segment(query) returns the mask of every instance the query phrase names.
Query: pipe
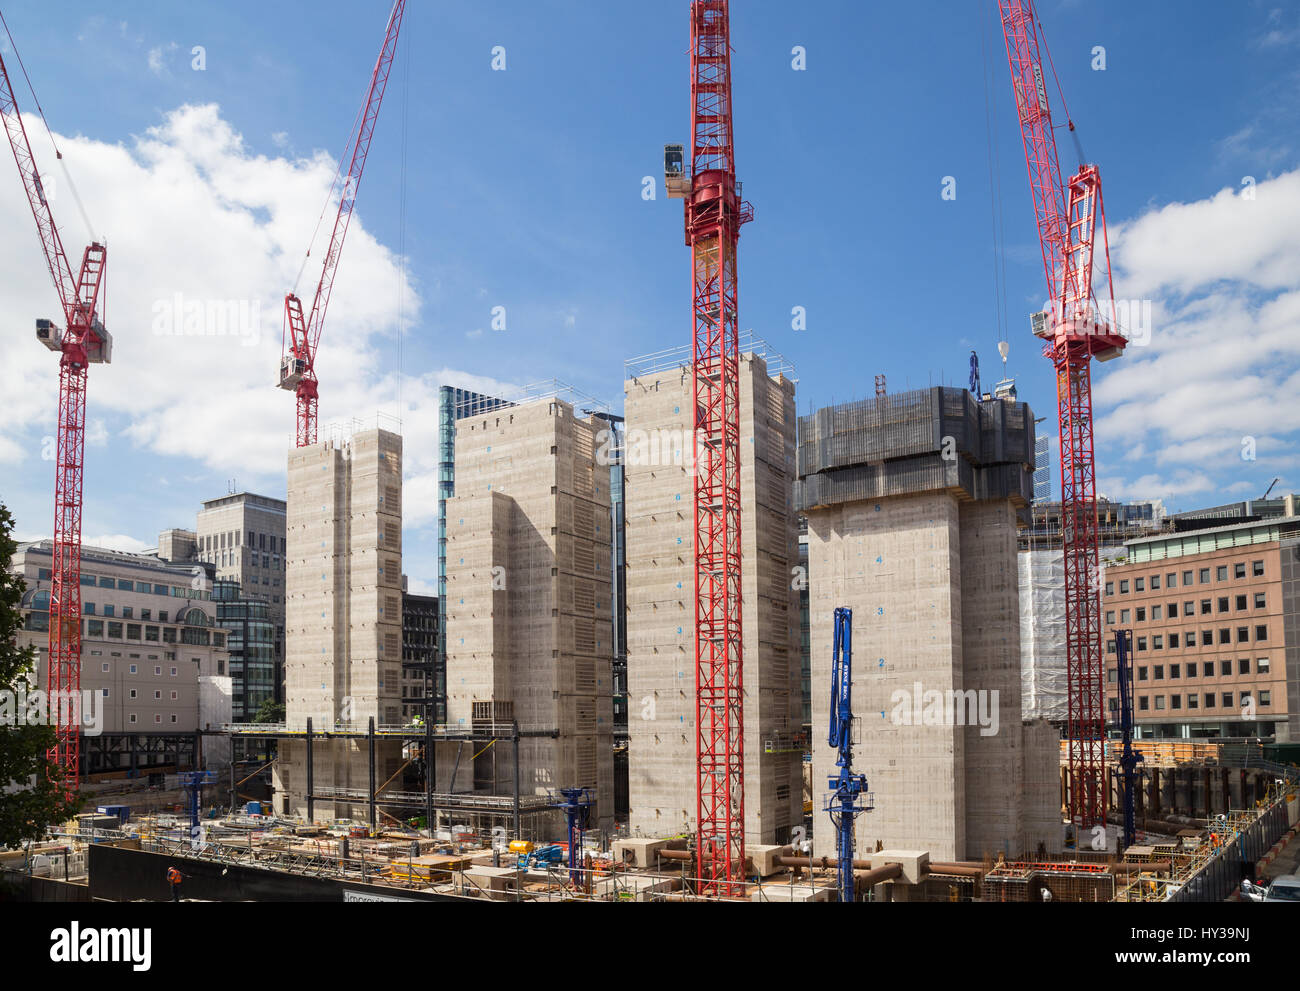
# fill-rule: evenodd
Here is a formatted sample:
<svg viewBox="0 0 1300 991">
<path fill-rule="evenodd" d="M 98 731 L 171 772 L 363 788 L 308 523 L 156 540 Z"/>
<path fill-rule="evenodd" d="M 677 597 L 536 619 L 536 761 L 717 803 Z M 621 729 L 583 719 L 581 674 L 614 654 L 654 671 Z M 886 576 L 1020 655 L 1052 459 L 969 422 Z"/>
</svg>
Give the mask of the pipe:
<svg viewBox="0 0 1300 991">
<path fill-rule="evenodd" d="M 903 872 L 900 863 L 890 863 L 874 869 L 862 871 L 854 871 L 855 881 L 859 883 L 865 888 L 886 881 L 901 877 Z"/>
</svg>

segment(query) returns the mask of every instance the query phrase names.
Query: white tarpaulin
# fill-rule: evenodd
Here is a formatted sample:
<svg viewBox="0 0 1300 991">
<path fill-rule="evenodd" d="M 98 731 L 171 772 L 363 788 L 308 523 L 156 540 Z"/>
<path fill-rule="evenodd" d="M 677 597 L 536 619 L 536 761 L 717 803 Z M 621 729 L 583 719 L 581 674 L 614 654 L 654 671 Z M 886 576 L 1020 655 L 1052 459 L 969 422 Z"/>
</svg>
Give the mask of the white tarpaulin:
<svg viewBox="0 0 1300 991">
<path fill-rule="evenodd" d="M 1056 721 L 1067 720 L 1067 678 L 1065 648 L 1065 609 L 1063 553 L 1059 550 L 1021 551 L 1018 556 L 1021 647 L 1022 717 L 1026 720 L 1041 718 Z"/>
</svg>

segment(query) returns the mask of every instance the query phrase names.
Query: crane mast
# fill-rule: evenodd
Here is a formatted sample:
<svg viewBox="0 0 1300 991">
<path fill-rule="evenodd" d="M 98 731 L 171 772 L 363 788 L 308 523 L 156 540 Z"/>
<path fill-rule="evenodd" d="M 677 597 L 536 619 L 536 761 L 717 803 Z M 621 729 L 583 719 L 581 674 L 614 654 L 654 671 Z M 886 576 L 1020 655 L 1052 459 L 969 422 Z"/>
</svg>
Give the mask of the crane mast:
<svg viewBox="0 0 1300 991">
<path fill-rule="evenodd" d="M 695 440 L 694 515 L 697 796 L 697 854 L 703 892 L 722 895 L 739 894 L 745 862 L 740 503 L 739 381 L 737 247 L 741 226 L 753 219 L 753 207 L 742 200 L 734 158 L 729 0 L 691 0 L 691 74 L 692 130 L 691 173 L 686 175 L 683 147 L 670 145 L 665 150 L 665 178 L 669 197 L 684 199 L 686 243 L 692 254 L 693 320 L 693 424 Z"/>
<path fill-rule="evenodd" d="M 0 57 L 0 113 L 37 228 L 45 258 L 63 309 L 62 327 L 50 320 L 37 320 L 36 335 L 41 344 L 60 355 L 53 540 L 46 689 L 55 716 L 56 744 L 46 755 L 52 766 L 62 772 L 65 793 L 70 797 L 78 790 L 80 738 L 81 600 L 80 574 L 86 394 L 89 364 L 111 361 L 111 337 L 97 318 L 106 265 L 106 245 L 96 242 L 85 248 L 77 275 L 73 275 L 25 130 L 7 67 Z"/>
<path fill-rule="evenodd" d="M 1042 58 L 1041 30 L 1031 0 L 998 0 L 1024 146 L 1048 292 L 1049 310 L 1032 315 L 1033 333 L 1045 342 L 1044 353 L 1053 361 L 1057 379 L 1058 421 L 1061 449 L 1062 533 L 1065 585 L 1069 814 L 1080 829 L 1104 824 L 1108 805 L 1104 781 L 1104 662 L 1101 631 L 1100 568 L 1091 379 L 1092 358 L 1104 361 L 1120 356 L 1128 341 L 1117 331 L 1099 168 L 1088 163 L 1063 184 Z M 1098 249 L 1105 257 L 1105 310 L 1098 302 L 1093 278 Z"/>
<path fill-rule="evenodd" d="M 282 358 L 279 387 L 295 393 L 297 398 L 296 446 L 302 448 L 316 443 L 319 384 L 315 366 L 318 346 L 330 300 L 339 262 L 395 55 L 405 8 L 405 0 L 396 0 L 389 17 L 383 44 L 373 72 L 350 156 L 346 148 L 340 164 L 340 175 L 344 179 L 332 234 L 310 311 L 305 312 L 301 299 L 292 292 L 285 297 L 285 352 Z M 350 163 L 345 175 L 342 171 L 342 162 Z"/>
</svg>

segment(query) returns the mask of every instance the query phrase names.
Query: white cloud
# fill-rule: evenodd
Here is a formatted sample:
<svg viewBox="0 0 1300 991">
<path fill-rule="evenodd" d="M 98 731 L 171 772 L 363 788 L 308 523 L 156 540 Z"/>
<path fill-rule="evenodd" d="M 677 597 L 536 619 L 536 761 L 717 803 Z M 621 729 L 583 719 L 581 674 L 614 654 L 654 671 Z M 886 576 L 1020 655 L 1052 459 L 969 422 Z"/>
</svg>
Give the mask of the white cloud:
<svg viewBox="0 0 1300 991">
<path fill-rule="evenodd" d="M 1201 201 L 1160 206 L 1112 231 L 1118 298 L 1153 301 L 1154 324 L 1148 346 L 1131 346 L 1123 359 L 1100 370 L 1094 390 L 1100 442 L 1119 445 L 1129 457 L 1160 470 L 1131 482 L 1108 479 L 1109 490 L 1137 497 L 1193 495 L 1226 490 L 1274 463 L 1295 463 L 1300 406 L 1294 399 L 1300 386 L 1300 174 L 1299 170 L 1257 184 L 1253 201 L 1228 188 Z M 1100 460 L 1116 465 L 1123 453 Z"/>
<path fill-rule="evenodd" d="M 146 543 L 128 535 L 115 534 L 83 538 L 83 547 L 92 548 L 100 548 L 130 553 L 138 553 L 155 548 L 155 544 Z"/>
<path fill-rule="evenodd" d="M 329 153 L 293 157 L 254 155 L 213 105 L 180 107 L 128 145 L 109 145 L 81 137 L 59 139 L 91 216 L 108 238 L 106 326 L 114 336 L 113 364 L 90 369 L 88 443 L 186 459 L 221 477 L 238 477 L 246 486 L 283 491 L 287 454 L 294 440 L 294 396 L 275 388 L 280 358 L 283 296 L 293 285 L 337 168 Z M 407 527 L 431 527 L 436 521 L 438 386 L 455 385 L 495 394 L 511 391 L 510 385 L 446 368 L 398 377 L 396 339 L 401 312 L 408 332 L 420 325 L 419 289 L 401 278 L 400 259 L 366 229 L 364 191 L 339 268 L 317 365 L 321 381 L 320 435 L 330 423 L 372 418 L 377 411 L 400 416 L 404 426 Z M 0 364 L 0 463 L 15 462 L 54 431 L 58 389 L 56 357 L 36 344 L 29 329 Z M 15 235 L 0 239 L 0 299 L 25 322 L 58 312 L 21 184 L 4 180 L 0 185 L 0 224 Z M 70 197 L 53 203 L 70 254 L 87 239 Z M 308 301 L 313 293 L 330 228 L 326 222 L 296 291 Z M 234 334 L 187 334 L 202 327 L 229 310 L 242 316 Z"/>
</svg>

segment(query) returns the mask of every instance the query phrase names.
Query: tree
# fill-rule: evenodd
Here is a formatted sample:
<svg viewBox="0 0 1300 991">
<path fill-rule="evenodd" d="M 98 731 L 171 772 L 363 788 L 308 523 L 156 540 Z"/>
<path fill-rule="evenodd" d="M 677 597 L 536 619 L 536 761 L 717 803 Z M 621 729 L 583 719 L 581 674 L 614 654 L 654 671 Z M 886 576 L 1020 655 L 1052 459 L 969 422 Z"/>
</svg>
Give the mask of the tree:
<svg viewBox="0 0 1300 991">
<path fill-rule="evenodd" d="M 7 570 L 18 547 L 12 537 L 12 517 L 4 505 L 0 503 L 0 692 L 6 693 L 13 718 L 0 725 L 0 846 L 15 846 L 42 838 L 48 826 L 65 820 L 80 810 L 79 802 L 65 799 L 61 771 L 48 763 L 46 753 L 56 742 L 55 729 L 48 725 L 26 725 L 22 713 L 17 711 L 15 697 L 20 683 L 27 683 L 35 669 L 36 655 L 32 648 L 19 648 L 17 636 L 22 624 L 21 602 L 25 589 L 25 579 Z"/>
<path fill-rule="evenodd" d="M 275 702 L 271 697 L 262 701 L 253 719 L 254 723 L 278 724 L 284 721 L 285 715 L 285 707 L 283 703 Z"/>
</svg>

